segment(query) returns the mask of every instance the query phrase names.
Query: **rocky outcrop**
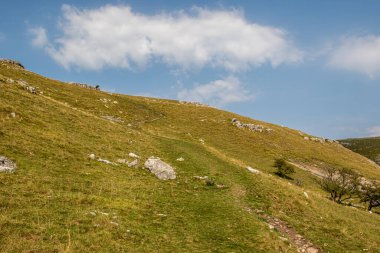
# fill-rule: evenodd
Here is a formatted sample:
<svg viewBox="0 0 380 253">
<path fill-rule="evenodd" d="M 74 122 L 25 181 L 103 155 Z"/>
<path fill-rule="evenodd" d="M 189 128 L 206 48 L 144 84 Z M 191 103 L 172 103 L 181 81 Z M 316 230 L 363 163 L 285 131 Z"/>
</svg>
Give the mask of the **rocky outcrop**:
<svg viewBox="0 0 380 253">
<path fill-rule="evenodd" d="M 14 60 L 8 59 L 0 59 L 0 64 L 2 65 L 6 65 L 18 68 L 25 69 L 25 67 L 19 62 Z"/>
<path fill-rule="evenodd" d="M 209 105 L 200 103 L 198 102 L 183 101 L 179 101 L 180 104 L 186 104 L 193 105 L 197 107 L 209 107 Z"/>
<path fill-rule="evenodd" d="M 231 122 L 232 122 L 232 124 L 241 129 L 245 128 L 251 130 L 249 131 L 257 132 L 261 132 L 259 133 L 266 132 L 272 132 L 273 130 L 274 129 L 264 127 L 263 125 L 255 124 L 248 124 L 242 123 L 238 120 L 235 118 L 233 118 Z"/>
<path fill-rule="evenodd" d="M 11 160 L 4 156 L 0 156 L 0 172 L 14 172 L 15 169 L 16 171 L 16 164 Z"/>
<path fill-rule="evenodd" d="M 28 84 L 29 83 L 23 80 L 18 80 L 17 83 L 19 85 L 29 92 L 33 94 L 37 94 L 37 89 L 34 87 Z"/>
<path fill-rule="evenodd" d="M 160 158 L 156 157 L 149 157 L 143 166 L 146 168 L 158 178 L 162 180 L 176 179 L 176 174 L 174 170 L 170 165 L 162 161 L 161 160 Z"/>
<path fill-rule="evenodd" d="M 93 86 L 88 84 L 82 83 L 72 82 L 68 82 L 68 84 L 69 84 L 77 86 L 88 89 L 96 90 L 100 90 L 100 86 L 99 85 Z"/>
</svg>

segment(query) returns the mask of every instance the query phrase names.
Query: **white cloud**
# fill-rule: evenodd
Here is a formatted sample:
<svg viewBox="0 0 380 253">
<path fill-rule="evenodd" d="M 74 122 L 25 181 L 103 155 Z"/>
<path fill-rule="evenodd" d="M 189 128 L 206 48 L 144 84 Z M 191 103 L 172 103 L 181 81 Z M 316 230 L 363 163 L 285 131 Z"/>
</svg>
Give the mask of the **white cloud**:
<svg viewBox="0 0 380 253">
<path fill-rule="evenodd" d="M 369 136 L 375 137 L 380 136 L 380 126 L 375 126 L 368 128 L 368 133 L 371 135 Z"/>
<path fill-rule="evenodd" d="M 179 92 L 177 96 L 179 100 L 193 101 L 205 103 L 218 106 L 222 106 L 231 103 L 248 101 L 254 99 L 254 96 L 247 91 L 236 77 L 231 76 L 224 79 L 211 82 L 207 84 L 194 86 L 192 89 L 184 89 Z"/>
<path fill-rule="evenodd" d="M 48 46 L 49 43 L 46 31 L 44 28 L 40 27 L 37 27 L 29 29 L 29 33 L 33 36 L 32 43 L 34 46 L 39 47 L 44 47 Z"/>
<path fill-rule="evenodd" d="M 264 64 L 270 64 L 274 66 L 285 63 L 299 62 L 302 58 L 302 53 L 292 45 L 285 30 L 278 28 L 251 23 L 245 19 L 241 12 L 234 10 L 211 10 L 200 8 L 194 8 L 189 12 L 183 11 L 153 15 L 147 15 L 135 12 L 128 6 L 119 6 L 107 5 L 97 9 L 88 9 L 80 10 L 68 5 L 62 6 L 63 18 L 60 24 L 60 36 L 52 43 L 53 47 L 47 47 L 47 52 L 60 64 L 67 68 L 74 66 L 89 69 L 99 69 L 107 67 L 131 68 L 135 66 L 144 67 L 148 63 L 154 61 L 162 61 L 170 65 L 175 65 L 185 69 L 190 68 L 200 68 L 204 66 L 220 67 L 232 71 L 237 71 Z M 36 33 L 36 44 L 42 44 L 38 38 L 39 33 Z"/>
<path fill-rule="evenodd" d="M 351 71 L 359 72 L 368 76 L 371 78 L 375 77 L 380 71 L 380 36 L 372 36 L 358 37 L 348 37 L 342 40 L 341 44 L 339 46 L 332 54 L 329 60 L 329 66 Z"/>
</svg>

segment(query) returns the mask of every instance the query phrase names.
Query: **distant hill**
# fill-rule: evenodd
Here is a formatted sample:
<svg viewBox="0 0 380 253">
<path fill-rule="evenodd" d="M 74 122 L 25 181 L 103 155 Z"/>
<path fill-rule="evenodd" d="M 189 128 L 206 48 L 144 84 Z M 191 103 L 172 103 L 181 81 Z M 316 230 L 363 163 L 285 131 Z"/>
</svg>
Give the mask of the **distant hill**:
<svg viewBox="0 0 380 253">
<path fill-rule="evenodd" d="M 337 204 L 328 199 L 328 193 L 322 191 L 317 181 L 322 169 L 328 167 L 349 168 L 367 178 L 380 180 L 380 168 L 366 158 L 347 149 L 338 143 L 284 127 L 260 121 L 197 103 L 113 94 L 85 84 L 67 83 L 49 79 L 24 69 L 20 63 L 0 60 L 0 168 L 4 168 L 0 175 L 0 252 L 364 252 L 380 252 L 380 215 L 368 212 L 358 203 L 356 208 Z M 145 163 L 152 156 L 159 157 L 176 172 L 162 181 L 147 169 Z M 277 177 L 273 165 L 276 158 L 281 158 L 294 165 L 295 173 L 288 179 Z M 18 165 L 14 173 L 6 173 L 13 165 Z M 166 167 L 162 164 L 155 172 L 161 173 Z"/>
<path fill-rule="evenodd" d="M 347 148 L 364 156 L 374 161 L 378 164 L 380 165 L 380 137 L 374 137 L 370 138 L 356 138 L 340 140 L 341 144 Z"/>
</svg>

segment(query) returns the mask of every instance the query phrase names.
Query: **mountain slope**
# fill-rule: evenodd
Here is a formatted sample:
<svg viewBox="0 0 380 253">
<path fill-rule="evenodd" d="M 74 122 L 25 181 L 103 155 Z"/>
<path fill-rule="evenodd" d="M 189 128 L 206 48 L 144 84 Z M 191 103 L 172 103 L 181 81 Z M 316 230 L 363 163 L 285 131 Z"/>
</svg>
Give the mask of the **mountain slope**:
<svg viewBox="0 0 380 253">
<path fill-rule="evenodd" d="M 342 144 L 343 145 L 347 148 L 364 156 L 374 161 L 378 164 L 380 164 L 380 137 L 374 137 L 370 138 L 359 138 L 347 139 L 341 140 Z"/>
<path fill-rule="evenodd" d="M 114 94 L 52 80 L 30 72 L 15 64 L 2 61 L 0 65 L 0 155 L 8 157 L 18 164 L 15 173 L 0 173 L 0 252 L 32 251 L 37 252 L 219 252 L 296 252 L 298 247 L 289 234 L 282 234 L 280 228 L 269 229 L 270 217 L 280 220 L 324 252 L 357 252 L 367 248 L 370 252 L 380 252 L 379 216 L 360 209 L 338 205 L 328 200 L 326 193 L 320 190 L 313 175 L 306 171 L 297 168 L 293 181 L 275 177 L 272 165 L 275 158 L 282 157 L 296 164 L 307 164 L 322 168 L 327 166 L 348 167 L 368 178 L 380 179 L 380 169 L 365 158 L 335 143 L 312 141 L 313 137 L 298 131 L 258 121 L 202 105 L 174 101 Z M 141 167 L 147 157 L 156 156 L 175 167 L 177 180 L 161 181 Z M 109 165 L 88 158 L 90 153 L 111 161 L 127 157 L 130 151 L 141 156 L 140 169 L 130 168 L 123 164 Z M 269 131 L 251 131 L 246 127 L 239 128 L 231 122 L 234 117 L 243 123 L 259 124 Z M 246 170 L 247 165 L 263 172 L 257 175 Z M 198 179 L 193 176 L 208 176 L 215 184 Z M 176 161 L 183 156 L 184 162 Z M 37 89 L 34 93 L 28 86 Z"/>
</svg>

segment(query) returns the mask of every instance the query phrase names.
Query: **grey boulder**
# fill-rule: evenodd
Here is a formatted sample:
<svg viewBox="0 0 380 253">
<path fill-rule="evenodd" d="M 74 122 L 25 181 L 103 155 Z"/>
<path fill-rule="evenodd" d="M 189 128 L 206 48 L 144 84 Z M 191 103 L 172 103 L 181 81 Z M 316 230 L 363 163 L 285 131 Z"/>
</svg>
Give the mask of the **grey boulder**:
<svg viewBox="0 0 380 253">
<path fill-rule="evenodd" d="M 156 157 L 151 157 L 146 160 L 144 167 L 146 168 L 158 178 L 162 180 L 176 179 L 176 174 L 173 168 L 168 164 L 162 161 L 161 160 L 160 158 Z"/>
</svg>

